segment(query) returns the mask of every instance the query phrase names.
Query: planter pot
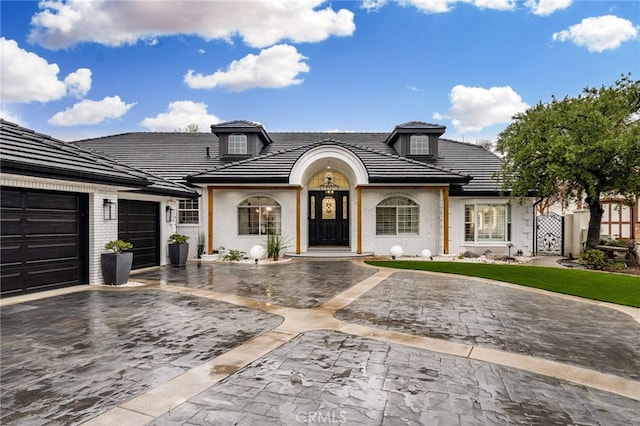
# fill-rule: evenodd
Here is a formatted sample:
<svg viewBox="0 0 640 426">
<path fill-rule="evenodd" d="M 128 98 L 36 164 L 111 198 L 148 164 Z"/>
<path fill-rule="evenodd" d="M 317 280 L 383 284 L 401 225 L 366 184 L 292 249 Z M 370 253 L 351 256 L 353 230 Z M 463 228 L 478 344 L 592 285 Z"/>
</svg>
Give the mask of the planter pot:
<svg viewBox="0 0 640 426">
<path fill-rule="evenodd" d="M 205 252 L 205 246 L 203 245 L 198 245 L 197 252 L 197 257 L 199 258 L 203 257 L 202 256 Z"/>
<path fill-rule="evenodd" d="M 105 253 L 101 255 L 101 263 L 103 279 L 106 284 L 119 285 L 127 283 L 129 279 L 133 258 L 133 253 L 129 252 L 117 254 L 111 253 Z"/>
<path fill-rule="evenodd" d="M 180 244 L 174 243 L 168 245 L 169 251 L 169 255 L 171 264 L 175 266 L 185 266 L 187 262 L 188 255 L 189 249 L 189 243 L 182 243 Z"/>
</svg>

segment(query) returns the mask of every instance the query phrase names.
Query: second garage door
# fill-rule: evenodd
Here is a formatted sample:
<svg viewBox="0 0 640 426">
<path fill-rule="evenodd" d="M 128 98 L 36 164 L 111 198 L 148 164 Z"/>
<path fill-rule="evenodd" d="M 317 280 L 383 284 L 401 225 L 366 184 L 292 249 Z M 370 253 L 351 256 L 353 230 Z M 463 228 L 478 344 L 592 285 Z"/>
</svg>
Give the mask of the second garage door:
<svg viewBox="0 0 640 426">
<path fill-rule="evenodd" d="M 159 220 L 159 203 L 146 201 L 118 200 L 118 238 L 133 244 L 133 269 L 137 269 L 159 265 L 160 261 Z"/>
</svg>

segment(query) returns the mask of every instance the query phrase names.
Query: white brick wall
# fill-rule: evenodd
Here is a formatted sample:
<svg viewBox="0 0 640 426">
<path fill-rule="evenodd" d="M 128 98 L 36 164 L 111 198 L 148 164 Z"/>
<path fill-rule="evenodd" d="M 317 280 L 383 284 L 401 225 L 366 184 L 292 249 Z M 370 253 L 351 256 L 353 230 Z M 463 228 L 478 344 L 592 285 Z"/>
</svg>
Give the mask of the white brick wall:
<svg viewBox="0 0 640 426">
<path fill-rule="evenodd" d="M 238 235 L 237 206 L 246 199 L 253 196 L 264 196 L 271 197 L 281 205 L 282 234 L 288 243 L 287 251 L 295 251 L 296 222 L 295 213 L 296 191 L 289 189 L 276 190 L 242 189 L 236 190 L 218 189 L 213 192 L 214 215 L 213 220 L 213 248 L 217 249 L 222 246 L 227 250 L 238 250 L 248 252 L 253 245 L 266 244 L 266 236 L 252 235 Z M 206 227 L 207 220 L 206 212 L 201 219 Z M 208 202 L 204 199 L 203 203 Z"/>
<path fill-rule="evenodd" d="M 433 254 L 442 252 L 443 248 L 440 243 L 442 232 L 442 223 L 441 219 L 442 203 L 439 189 L 401 190 L 371 190 L 363 189 L 362 194 L 363 209 L 362 214 L 362 248 L 364 252 L 373 252 L 377 255 L 389 255 L 390 248 L 395 245 L 401 246 L 405 256 L 417 256 L 425 249 L 431 250 Z M 403 196 L 413 200 L 419 205 L 419 231 L 417 235 L 388 235 L 380 236 L 376 235 L 376 207 L 381 201 L 390 196 Z"/>
<path fill-rule="evenodd" d="M 473 243 L 464 241 L 464 208 L 465 204 L 481 203 L 484 204 L 506 204 L 510 199 L 506 197 L 484 198 L 450 197 L 449 246 L 451 254 L 457 254 L 469 251 L 481 254 L 486 250 L 490 250 L 496 254 L 508 254 L 508 249 L 505 242 L 489 243 Z M 531 199 L 526 204 L 521 205 L 516 201 L 512 201 L 511 224 L 512 242 L 514 246 L 510 249 L 512 254 L 521 249 L 526 257 L 532 255 L 533 225 L 533 209 Z"/>
<path fill-rule="evenodd" d="M 392 245 L 401 245 L 406 256 L 417 256 L 426 248 L 434 254 L 444 253 L 444 223 L 442 219 L 444 212 L 444 200 L 442 190 L 438 188 L 410 189 L 372 189 L 362 188 L 362 252 L 372 252 L 377 255 L 388 255 Z M 286 251 L 295 251 L 295 190 L 214 190 L 214 204 L 213 233 L 214 249 L 221 247 L 248 252 L 253 245 L 265 243 L 266 238 L 262 236 L 239 236 L 237 228 L 237 205 L 250 196 L 269 196 L 279 202 L 282 208 L 283 235 L 288 238 L 289 246 Z M 396 195 L 408 197 L 418 203 L 420 218 L 418 235 L 382 236 L 375 235 L 375 211 L 377 204 L 387 197 Z M 464 242 L 464 203 L 505 203 L 508 198 L 469 198 L 449 197 L 449 253 L 454 255 L 467 250 L 481 252 L 489 249 L 496 253 L 507 253 L 506 243 L 484 244 L 470 244 Z M 531 255 L 533 232 L 531 203 L 521 206 L 516 202 L 512 202 L 512 253 L 522 249 L 525 255 Z M 307 189 L 301 191 L 301 220 L 300 245 L 302 253 L 308 250 L 308 237 L 307 220 L 308 214 Z M 350 243 L 351 251 L 357 251 L 357 198 L 356 191 L 352 190 L 350 196 Z M 201 229 L 207 229 L 207 192 L 203 191 L 201 202 Z M 192 229 L 194 241 L 197 241 L 196 227 Z"/>
</svg>

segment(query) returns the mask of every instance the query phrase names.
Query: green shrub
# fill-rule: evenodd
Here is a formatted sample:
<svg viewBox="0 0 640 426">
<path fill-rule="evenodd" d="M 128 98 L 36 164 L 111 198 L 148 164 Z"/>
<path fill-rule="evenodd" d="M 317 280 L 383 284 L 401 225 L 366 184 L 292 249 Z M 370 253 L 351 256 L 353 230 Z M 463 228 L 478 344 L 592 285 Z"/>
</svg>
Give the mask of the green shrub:
<svg viewBox="0 0 640 426">
<path fill-rule="evenodd" d="M 621 262 L 615 262 L 611 267 L 611 269 L 616 271 L 623 270 L 628 267 L 627 266 L 625 263 Z"/>
<path fill-rule="evenodd" d="M 109 242 L 105 244 L 105 249 L 110 250 L 114 253 L 118 254 L 122 251 L 126 251 L 131 249 L 133 248 L 133 244 L 126 242 L 122 240 L 115 240 Z"/>
<path fill-rule="evenodd" d="M 226 261 L 241 261 L 239 260 L 247 259 L 246 253 L 242 251 L 236 250 L 229 250 L 229 253 L 225 255 L 223 259 Z"/>
<path fill-rule="evenodd" d="M 267 234 L 267 240 L 265 245 L 266 247 L 267 257 L 272 258 L 277 261 L 282 251 L 287 248 L 285 237 L 273 234 Z"/>
<path fill-rule="evenodd" d="M 183 235 L 175 233 L 169 237 L 169 239 L 170 243 L 181 244 L 188 242 L 186 241 L 191 237 Z"/>
<path fill-rule="evenodd" d="M 578 258 L 580 264 L 586 267 L 591 269 L 602 270 L 607 266 L 607 262 L 605 258 L 605 254 L 603 251 L 595 249 L 590 249 L 580 254 Z"/>
</svg>

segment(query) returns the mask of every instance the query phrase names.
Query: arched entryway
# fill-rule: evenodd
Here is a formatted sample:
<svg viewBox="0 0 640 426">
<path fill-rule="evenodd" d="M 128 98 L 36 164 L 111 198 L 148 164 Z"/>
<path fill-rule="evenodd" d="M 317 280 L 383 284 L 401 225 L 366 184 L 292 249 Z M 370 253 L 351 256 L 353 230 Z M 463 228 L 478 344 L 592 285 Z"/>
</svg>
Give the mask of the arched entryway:
<svg viewBox="0 0 640 426">
<path fill-rule="evenodd" d="M 297 205 L 298 209 L 296 221 L 296 253 L 298 254 L 305 248 L 338 246 L 355 248 L 356 252 L 361 253 L 360 200 L 359 186 L 368 184 L 368 175 L 363 163 L 354 153 L 332 141 L 325 141 L 322 145 L 308 151 L 297 160 L 290 173 L 290 184 L 299 186 Z M 330 236 L 332 222 L 322 222 L 322 204 L 324 200 L 325 207 L 331 207 L 335 200 L 335 228 L 340 230 L 339 238 Z M 326 198 L 326 189 L 322 187 L 329 169 L 332 174 L 332 180 L 337 186 L 332 197 Z M 321 222 L 312 222 L 312 215 L 317 219 Z M 325 237 L 323 224 L 329 238 Z M 324 218 L 329 221 L 334 219 Z M 311 207 L 313 199 L 313 210 Z"/>
<path fill-rule="evenodd" d="M 326 246 L 350 246 L 350 221 L 349 192 L 350 184 L 348 180 L 341 172 L 327 168 L 316 173 L 310 180 L 308 184 L 308 239 L 309 247 Z"/>
</svg>

